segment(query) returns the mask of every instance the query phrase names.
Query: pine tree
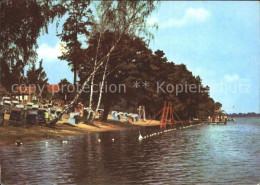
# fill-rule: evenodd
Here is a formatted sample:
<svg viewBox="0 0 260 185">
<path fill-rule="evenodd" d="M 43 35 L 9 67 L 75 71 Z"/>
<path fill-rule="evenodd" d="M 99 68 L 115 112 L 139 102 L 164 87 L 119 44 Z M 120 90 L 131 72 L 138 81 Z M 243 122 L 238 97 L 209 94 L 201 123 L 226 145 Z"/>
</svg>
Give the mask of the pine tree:
<svg viewBox="0 0 260 185">
<path fill-rule="evenodd" d="M 38 95 L 40 93 L 40 89 L 38 88 L 44 89 L 44 90 L 41 95 L 42 97 L 46 97 L 45 96 L 47 92 L 47 88 L 48 80 L 46 73 L 43 68 L 42 65 L 43 60 L 42 59 L 39 63 L 39 68 L 36 68 L 35 63 L 33 63 L 31 67 L 27 72 L 27 85 L 35 85 L 36 87 L 36 91 Z"/>
<path fill-rule="evenodd" d="M 58 35 L 65 44 L 65 50 L 59 58 L 59 59 L 68 61 L 68 63 L 71 67 L 71 69 L 74 73 L 74 85 L 76 84 L 77 76 L 78 71 L 82 62 L 82 58 L 83 52 L 82 47 L 81 49 L 82 44 L 79 37 L 86 37 L 89 33 L 89 27 L 92 23 L 91 22 L 91 15 L 92 15 L 91 11 L 88 7 L 90 3 L 90 1 L 84 0 L 79 0 L 75 1 L 66 1 L 64 6 L 68 13 L 68 17 L 64 23 L 62 33 Z"/>
</svg>

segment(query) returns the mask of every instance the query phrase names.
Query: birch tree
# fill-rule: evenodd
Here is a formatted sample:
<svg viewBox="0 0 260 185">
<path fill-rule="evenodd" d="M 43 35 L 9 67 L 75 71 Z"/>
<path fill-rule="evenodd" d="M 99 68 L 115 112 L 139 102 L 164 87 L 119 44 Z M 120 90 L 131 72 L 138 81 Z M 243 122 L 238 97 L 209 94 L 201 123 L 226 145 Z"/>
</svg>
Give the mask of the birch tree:
<svg viewBox="0 0 260 185">
<path fill-rule="evenodd" d="M 82 85 L 82 89 L 78 91 L 74 99 L 62 112 L 59 116 L 50 123 L 53 127 L 63 114 L 65 112 L 76 103 L 83 91 L 86 86 L 95 75 L 100 68 L 105 65 L 107 60 L 111 55 L 117 46 L 123 35 L 130 35 L 134 37 L 141 34 L 148 36 L 151 35 L 147 30 L 147 26 L 146 21 L 149 15 L 154 11 L 156 7 L 156 3 L 152 1 L 102 1 L 96 3 L 94 14 L 94 19 L 93 24 L 91 32 L 93 34 L 99 33 L 101 39 L 105 31 L 114 32 L 115 36 L 109 49 L 109 50 L 96 59 L 93 70 L 89 74 Z M 89 65 L 89 61 L 85 61 L 85 65 Z"/>
<path fill-rule="evenodd" d="M 97 51 L 96 53 L 94 69 L 96 68 L 97 61 L 100 49 L 100 42 L 102 42 L 101 35 L 105 40 L 104 35 L 109 32 L 115 37 L 109 37 L 110 41 L 109 46 L 114 49 L 109 52 L 109 49 L 107 50 L 109 54 L 106 60 L 102 78 L 101 85 L 99 91 L 99 95 L 97 104 L 94 115 L 90 121 L 89 119 L 89 123 L 92 123 L 96 116 L 100 106 L 102 95 L 104 85 L 106 77 L 109 73 L 108 70 L 109 60 L 113 51 L 115 50 L 118 45 L 119 41 L 121 41 L 123 36 L 126 35 L 133 37 L 139 36 L 141 33 L 150 37 L 151 35 L 147 30 L 146 19 L 154 9 L 156 6 L 150 7 L 143 12 L 141 10 L 144 8 L 148 8 L 143 4 L 139 4 L 136 11 L 134 8 L 137 4 L 134 3 L 130 5 L 127 5 L 127 2 L 123 2 L 117 6 L 111 2 L 100 3 L 100 4 L 96 6 L 96 11 L 98 14 L 98 16 L 93 27 L 93 35 L 98 33 L 97 46 Z M 92 105 L 93 98 L 93 80 L 91 83 L 90 101 L 89 105 Z M 116 15 L 116 10 L 113 8 L 118 8 L 118 13 Z M 137 17 L 137 15 L 142 15 L 145 17 Z M 129 15 L 125 17 L 127 10 Z M 118 14 L 120 14 L 119 19 L 116 18 Z M 124 27 L 121 27 L 120 23 L 121 21 Z M 101 56 L 104 51 L 102 49 Z M 148 2 L 152 5 L 154 3 Z M 92 79 L 94 79 L 94 75 Z M 130 19 L 127 21 L 125 20 Z"/>
</svg>

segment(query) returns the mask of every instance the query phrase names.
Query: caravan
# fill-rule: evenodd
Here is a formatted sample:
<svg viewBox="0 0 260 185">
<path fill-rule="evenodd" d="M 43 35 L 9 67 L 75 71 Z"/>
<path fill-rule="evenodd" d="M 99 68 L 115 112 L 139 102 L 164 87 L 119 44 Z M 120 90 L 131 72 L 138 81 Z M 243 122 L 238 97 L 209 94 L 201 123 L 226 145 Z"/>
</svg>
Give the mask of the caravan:
<svg viewBox="0 0 260 185">
<path fill-rule="evenodd" d="M 17 106 L 13 108 L 10 114 L 9 120 L 21 121 L 23 118 L 25 112 L 23 108 L 19 107 L 18 108 Z"/>
<path fill-rule="evenodd" d="M 31 109 L 34 104 L 35 103 L 29 102 L 27 104 L 27 108 L 30 109 Z"/>
<path fill-rule="evenodd" d="M 11 106 L 11 101 L 7 100 L 5 100 L 3 104 L 4 109 L 7 114 L 10 114 L 11 112 L 12 104 Z"/>
<path fill-rule="evenodd" d="M 27 110 L 25 114 L 25 122 L 28 124 L 32 124 L 30 125 L 36 124 L 38 119 L 37 115 L 37 111 L 33 110 Z"/>
<path fill-rule="evenodd" d="M 14 107 L 19 104 L 19 101 L 15 100 L 13 100 L 12 103 L 13 107 Z"/>
<path fill-rule="evenodd" d="M 46 123 L 46 118 L 47 110 L 42 108 L 41 107 L 38 111 L 37 118 L 38 123 Z"/>
</svg>

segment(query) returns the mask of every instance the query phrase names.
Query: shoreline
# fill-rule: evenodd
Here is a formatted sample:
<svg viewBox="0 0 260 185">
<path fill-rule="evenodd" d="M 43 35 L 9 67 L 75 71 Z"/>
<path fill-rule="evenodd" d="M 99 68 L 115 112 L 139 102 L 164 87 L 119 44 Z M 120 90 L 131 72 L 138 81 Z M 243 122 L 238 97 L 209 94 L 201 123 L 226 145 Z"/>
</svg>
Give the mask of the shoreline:
<svg viewBox="0 0 260 185">
<path fill-rule="evenodd" d="M 41 125 L 42 124 L 31 125 L 27 125 L 17 121 L 9 121 L 9 115 L 5 115 L 5 122 L 3 127 L 0 127 L 0 146 L 1 148 L 9 146 L 17 146 L 14 144 L 18 141 L 24 144 L 26 143 L 30 143 L 45 140 L 60 138 L 69 137 L 67 136 L 84 135 L 89 133 L 98 132 L 103 132 L 116 131 L 137 128 L 151 127 L 160 126 L 160 121 L 154 120 L 149 120 L 136 122 L 132 122 L 113 120 L 109 117 L 107 122 L 103 122 L 96 120 L 94 121 L 93 125 L 86 124 L 82 122 L 78 124 L 68 124 L 68 116 L 64 116 L 62 121 L 58 121 L 54 128 L 46 126 L 49 124 Z M 187 122 L 183 121 L 186 126 Z M 181 124 L 177 121 L 176 122 L 177 124 Z M 195 124 L 194 123 L 187 123 L 189 124 Z"/>
<path fill-rule="evenodd" d="M 22 126 L 12 125 L 5 125 L 4 127 L 0 127 L 0 147 L 13 146 L 11 145 L 15 146 L 15 142 L 19 141 L 23 143 L 23 144 L 28 143 L 44 140 L 59 138 L 60 138 L 77 135 L 83 135 L 94 132 L 103 132 L 123 130 L 131 128 L 136 128 L 139 126 L 118 126 L 110 124 L 98 124 L 96 123 L 92 126 L 81 123 L 75 126 L 69 126 L 69 124 L 63 123 L 58 123 L 55 128 L 51 128 L 47 126 L 41 125 L 26 126 L 26 125 Z"/>
<path fill-rule="evenodd" d="M 132 123 L 124 121 L 119 121 L 108 119 L 107 122 L 94 121 L 93 125 L 84 124 L 82 121 L 78 124 L 71 124 L 67 123 L 67 119 L 65 118 L 61 121 L 56 124 L 55 128 L 48 127 L 47 125 L 25 125 L 20 122 L 14 121 L 9 121 L 9 115 L 5 115 L 5 119 L 4 126 L 0 128 L 0 146 L 1 148 L 9 146 L 14 146 L 17 141 L 24 143 L 22 144 L 28 143 L 51 139 L 60 138 L 77 135 L 82 135 L 95 132 L 103 132 L 124 130 L 128 129 L 135 128 L 145 127 L 150 120 L 145 121 L 134 122 Z M 149 126 L 159 126 L 160 122 L 153 119 L 149 124 Z"/>
</svg>

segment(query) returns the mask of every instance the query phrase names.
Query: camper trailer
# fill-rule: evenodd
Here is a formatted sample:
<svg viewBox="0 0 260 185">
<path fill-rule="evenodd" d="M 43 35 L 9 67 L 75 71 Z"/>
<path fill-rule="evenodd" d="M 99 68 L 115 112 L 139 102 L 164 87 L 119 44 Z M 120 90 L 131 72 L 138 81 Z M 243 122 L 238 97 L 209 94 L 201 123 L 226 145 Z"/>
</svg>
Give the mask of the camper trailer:
<svg viewBox="0 0 260 185">
<path fill-rule="evenodd" d="M 21 109 L 25 109 L 25 106 L 20 104 L 19 104 L 14 107 L 16 107 Z"/>
<path fill-rule="evenodd" d="M 30 109 L 32 109 L 33 104 L 34 105 L 32 102 L 28 102 L 27 104 L 27 108 Z"/>
<path fill-rule="evenodd" d="M 19 104 L 19 101 L 15 100 L 13 100 L 12 103 L 13 107 L 14 107 Z"/>
<path fill-rule="evenodd" d="M 37 115 L 37 111 L 33 110 L 27 110 L 25 114 L 25 120 L 27 124 L 32 124 L 30 125 L 35 124 L 37 123 L 37 118 L 38 120 Z"/>
<path fill-rule="evenodd" d="M 11 113 L 11 109 L 12 105 L 11 107 L 11 101 L 7 100 L 5 100 L 3 106 L 6 113 L 9 114 Z"/>
<path fill-rule="evenodd" d="M 32 110 L 38 110 L 39 109 L 39 105 L 32 105 Z"/>
<path fill-rule="evenodd" d="M 44 104 L 43 107 L 44 109 L 48 109 L 48 104 Z"/>
<path fill-rule="evenodd" d="M 47 111 L 46 109 L 41 108 L 38 110 L 37 119 L 38 123 L 46 123 L 45 114 Z"/>
<path fill-rule="evenodd" d="M 23 108 L 15 107 L 13 108 L 12 109 L 12 110 L 10 114 L 9 120 L 13 120 L 20 121 L 23 119 L 24 113 L 24 109 Z"/>
<path fill-rule="evenodd" d="M 2 99 L 3 102 L 7 101 L 11 101 L 10 97 L 6 96 L 5 95 Z"/>
</svg>

